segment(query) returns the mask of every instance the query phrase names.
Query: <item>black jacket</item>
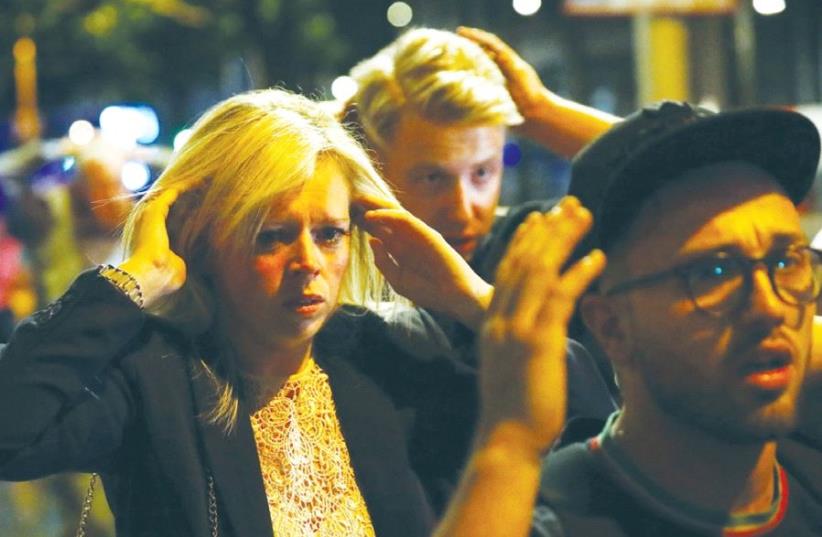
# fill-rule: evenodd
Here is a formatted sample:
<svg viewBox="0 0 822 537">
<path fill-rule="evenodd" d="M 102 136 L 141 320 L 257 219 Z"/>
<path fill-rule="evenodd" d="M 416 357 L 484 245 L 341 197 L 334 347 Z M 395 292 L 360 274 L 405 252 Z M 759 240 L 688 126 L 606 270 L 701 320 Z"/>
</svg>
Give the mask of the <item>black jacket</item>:
<svg viewBox="0 0 822 537">
<path fill-rule="evenodd" d="M 241 418 L 231 435 L 202 418 L 216 395 L 212 383 L 201 369 L 193 344 L 174 330 L 139 310 L 130 300 L 93 271 L 82 275 L 62 298 L 21 325 L 0 353 L 0 480 L 27 480 L 62 471 L 101 472 L 119 536 L 205 537 L 209 535 L 207 473 L 214 477 L 222 536 L 258 537 L 273 534 L 248 411 L 241 407 Z M 434 522 L 423 488 L 454 481 L 467 451 L 476 405 L 474 374 L 448 359 L 419 360 L 401 352 L 386 335 L 385 321 L 368 311 L 347 309 L 333 317 L 315 340 L 316 360 L 329 376 L 338 416 L 356 477 L 378 536 L 427 536 Z"/>
</svg>

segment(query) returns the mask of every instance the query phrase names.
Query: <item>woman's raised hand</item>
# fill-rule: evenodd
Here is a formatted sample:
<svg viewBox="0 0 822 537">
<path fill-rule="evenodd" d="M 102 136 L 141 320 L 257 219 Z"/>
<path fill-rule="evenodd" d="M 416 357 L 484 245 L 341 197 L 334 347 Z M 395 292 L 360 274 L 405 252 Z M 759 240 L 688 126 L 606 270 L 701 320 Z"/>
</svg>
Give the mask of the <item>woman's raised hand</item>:
<svg viewBox="0 0 822 537">
<path fill-rule="evenodd" d="M 595 250 L 566 270 L 561 269 L 592 224 L 592 215 L 576 198 L 566 197 L 549 214 L 533 213 L 518 228 L 498 269 L 495 282 L 495 293 L 480 333 L 480 384 L 482 404 L 480 435 L 486 441 L 495 436 L 508 437 L 521 447 L 537 454 L 548 447 L 560 432 L 565 420 L 567 396 L 566 351 L 567 326 L 579 297 L 604 268 L 605 256 L 601 251 Z"/>
<path fill-rule="evenodd" d="M 171 250 L 166 221 L 171 207 L 179 195 L 179 189 L 169 188 L 151 195 L 140 202 L 143 206 L 134 225 L 132 247 L 125 260 L 119 267 L 134 277 L 140 285 L 144 306 L 148 306 L 157 299 L 178 290 L 186 280 L 186 268 L 184 260 Z"/>
<path fill-rule="evenodd" d="M 363 196 L 354 201 L 357 222 L 371 235 L 370 242 L 377 266 L 395 290 L 418 305 L 444 313 L 475 329 L 479 326 L 493 293 L 493 287 L 480 278 L 467 263 L 445 240 L 440 234 L 397 204 L 374 196 Z"/>
</svg>

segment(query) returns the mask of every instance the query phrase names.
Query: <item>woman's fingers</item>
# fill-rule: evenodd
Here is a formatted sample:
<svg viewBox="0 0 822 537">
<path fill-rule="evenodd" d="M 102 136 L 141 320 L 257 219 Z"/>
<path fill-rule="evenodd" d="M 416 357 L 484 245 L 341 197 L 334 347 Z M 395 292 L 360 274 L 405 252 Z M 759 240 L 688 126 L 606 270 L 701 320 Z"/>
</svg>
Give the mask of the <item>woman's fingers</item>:
<svg viewBox="0 0 822 537">
<path fill-rule="evenodd" d="M 402 209 L 387 208 L 370 210 L 364 213 L 362 219 L 361 224 L 366 231 L 373 235 L 383 237 L 398 232 L 409 231 L 411 226 L 407 212 Z"/>
<path fill-rule="evenodd" d="M 147 306 L 159 297 L 163 296 L 180 288 L 185 281 L 187 272 L 185 262 L 171 250 L 167 222 L 170 209 L 182 191 L 178 187 L 153 191 L 143 199 L 138 207 L 139 213 L 135 224 L 133 249 L 121 267 L 137 279 L 142 290 L 145 305 Z"/>
<path fill-rule="evenodd" d="M 172 188 L 168 188 L 161 191 L 155 196 L 147 200 L 146 213 L 153 217 L 162 219 L 163 222 L 165 222 L 171 207 L 178 197 L 180 193 L 178 189 Z"/>
<path fill-rule="evenodd" d="M 351 205 L 354 212 L 362 214 L 372 210 L 385 209 L 403 209 L 396 201 L 385 198 L 378 195 L 370 194 L 361 194 L 351 201 Z"/>
<path fill-rule="evenodd" d="M 445 247 L 447 244 L 436 231 L 430 228 L 423 222 L 404 209 L 384 209 L 370 210 L 363 215 L 361 224 L 368 233 L 386 242 L 385 246 L 390 250 L 413 247 L 430 247 L 436 249 Z"/>
<path fill-rule="evenodd" d="M 144 253 L 138 254 L 153 257 L 161 255 L 168 249 L 169 245 L 167 226 L 167 219 L 171 207 L 178 197 L 180 192 L 176 189 L 170 188 L 159 191 L 142 201 L 143 206 L 138 219 L 135 232 L 137 241 L 134 248 Z"/>
<path fill-rule="evenodd" d="M 395 281 L 398 276 L 400 269 L 395 260 L 386 249 L 384 244 L 379 238 L 369 237 L 369 244 L 373 252 L 375 264 L 380 271 L 390 283 Z"/>
</svg>

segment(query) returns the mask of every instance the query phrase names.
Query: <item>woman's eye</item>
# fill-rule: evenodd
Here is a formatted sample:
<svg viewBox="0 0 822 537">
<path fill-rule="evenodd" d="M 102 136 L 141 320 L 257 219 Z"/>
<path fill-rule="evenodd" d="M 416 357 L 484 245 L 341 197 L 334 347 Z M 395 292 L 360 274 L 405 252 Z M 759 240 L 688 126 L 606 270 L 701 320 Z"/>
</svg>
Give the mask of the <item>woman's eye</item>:
<svg viewBox="0 0 822 537">
<path fill-rule="evenodd" d="M 327 245 L 333 245 L 338 243 L 349 233 L 348 229 L 339 227 L 328 227 L 320 229 L 316 233 L 316 239 L 320 244 Z"/>
<path fill-rule="evenodd" d="M 256 244 L 258 248 L 263 249 L 269 248 L 279 243 L 286 242 L 286 234 L 284 230 L 280 229 L 264 229 L 259 232 L 256 239 Z"/>
</svg>

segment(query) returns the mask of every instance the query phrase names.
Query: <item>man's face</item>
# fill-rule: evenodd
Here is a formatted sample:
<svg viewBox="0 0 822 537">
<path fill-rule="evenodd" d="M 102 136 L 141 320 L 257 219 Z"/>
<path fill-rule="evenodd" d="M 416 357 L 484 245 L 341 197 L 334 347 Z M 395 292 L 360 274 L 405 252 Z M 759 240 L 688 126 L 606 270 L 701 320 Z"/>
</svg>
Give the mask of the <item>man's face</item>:
<svg viewBox="0 0 822 537">
<path fill-rule="evenodd" d="M 503 153 L 506 127 L 485 125 L 475 126 L 457 126 L 429 121 L 411 113 L 403 113 L 393 138 L 380 154 L 384 173 L 403 206 L 442 234 L 449 243 L 465 258 L 470 258 L 481 238 L 490 231 L 498 204 L 503 170 Z"/>
<path fill-rule="evenodd" d="M 751 294 L 739 310 L 714 317 L 696 308 L 680 278 L 674 276 L 613 298 L 623 302 L 631 359 L 620 375 L 628 375 L 638 397 L 636 402 L 626 393 L 626 410 L 632 404 L 654 404 L 664 415 L 728 440 L 741 442 L 766 440 L 790 431 L 795 426 L 798 396 L 809 358 L 814 304 L 789 305 L 776 295 L 763 263 L 754 267 Z M 749 258 L 761 258 L 782 251 L 786 246 L 807 244 L 795 207 L 766 172 L 741 163 L 724 163 L 689 172 L 687 179 L 666 186 L 644 206 L 625 244 L 624 267 L 628 278 L 654 273 L 718 251 L 727 252 Z"/>
</svg>

